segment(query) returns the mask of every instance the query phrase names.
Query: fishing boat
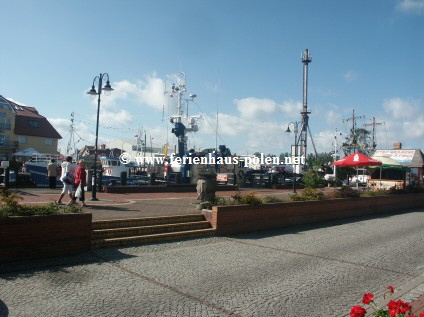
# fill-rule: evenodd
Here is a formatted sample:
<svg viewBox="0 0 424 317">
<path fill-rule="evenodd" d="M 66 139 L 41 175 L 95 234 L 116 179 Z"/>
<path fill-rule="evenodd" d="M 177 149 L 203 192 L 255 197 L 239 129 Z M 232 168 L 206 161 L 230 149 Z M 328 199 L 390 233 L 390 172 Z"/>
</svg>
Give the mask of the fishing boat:
<svg viewBox="0 0 424 317">
<path fill-rule="evenodd" d="M 28 162 L 25 163 L 25 168 L 31 175 L 32 180 L 33 180 L 37 187 L 49 187 L 49 183 L 47 167 L 51 160 L 55 158 L 58 170 L 58 175 L 60 175 L 60 165 L 64 159 L 63 155 L 46 154 L 40 153 L 38 154 L 33 154 Z M 56 187 L 62 187 L 63 185 L 59 178 L 58 178 L 56 182 Z"/>
</svg>

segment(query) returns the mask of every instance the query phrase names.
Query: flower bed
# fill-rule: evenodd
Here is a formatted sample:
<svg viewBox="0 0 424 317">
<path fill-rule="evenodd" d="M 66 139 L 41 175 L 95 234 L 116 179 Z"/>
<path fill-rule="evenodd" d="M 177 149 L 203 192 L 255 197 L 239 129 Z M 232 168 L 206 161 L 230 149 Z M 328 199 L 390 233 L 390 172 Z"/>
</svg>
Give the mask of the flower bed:
<svg viewBox="0 0 424 317">
<path fill-rule="evenodd" d="M 411 315 L 411 305 L 409 302 L 405 302 L 400 299 L 396 300 L 390 300 L 387 305 L 387 309 L 378 307 L 374 301 L 374 295 L 370 293 L 367 293 L 363 295 L 362 303 L 367 306 L 368 310 L 363 307 L 359 305 L 352 307 L 350 313 L 350 317 L 365 317 L 367 313 L 370 313 L 372 308 L 372 316 L 381 317 L 406 317 L 404 316 L 412 317 L 416 317 L 415 315 Z M 388 291 L 384 295 L 385 298 L 387 294 L 394 294 L 394 286 L 387 286 Z M 418 316 L 420 317 L 424 317 L 424 311 Z"/>
</svg>

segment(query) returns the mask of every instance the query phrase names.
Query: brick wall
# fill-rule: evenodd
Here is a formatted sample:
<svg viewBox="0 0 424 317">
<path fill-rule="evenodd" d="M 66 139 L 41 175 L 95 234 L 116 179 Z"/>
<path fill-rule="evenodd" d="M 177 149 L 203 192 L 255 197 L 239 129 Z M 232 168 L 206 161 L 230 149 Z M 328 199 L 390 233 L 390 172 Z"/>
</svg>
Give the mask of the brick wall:
<svg viewBox="0 0 424 317">
<path fill-rule="evenodd" d="M 373 197 L 367 197 L 318 201 L 291 202 L 283 203 L 275 203 L 253 206 L 248 205 L 230 206 L 215 206 L 210 214 L 205 213 L 206 217 L 218 234 L 228 234 L 257 231 L 270 229 L 287 227 L 311 223 L 316 223 L 358 216 L 415 208 L 424 207 L 424 194 L 407 194 L 403 195 L 396 195 Z"/>
<path fill-rule="evenodd" d="M 73 214 L 44 216 L 16 217 L 0 218 L 0 263 L 27 259 L 57 256 L 74 254 L 90 250 L 91 246 L 91 231 L 92 213 L 88 214 Z"/>
</svg>

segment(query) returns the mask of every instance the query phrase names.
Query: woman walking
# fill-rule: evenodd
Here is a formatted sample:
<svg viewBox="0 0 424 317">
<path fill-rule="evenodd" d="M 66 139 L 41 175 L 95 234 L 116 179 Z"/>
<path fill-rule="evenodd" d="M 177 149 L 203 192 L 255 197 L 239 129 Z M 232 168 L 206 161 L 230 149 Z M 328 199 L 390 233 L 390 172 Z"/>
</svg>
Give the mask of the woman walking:
<svg viewBox="0 0 424 317">
<path fill-rule="evenodd" d="M 84 207 L 88 206 L 85 204 L 85 196 L 84 189 L 87 184 L 86 183 L 86 176 L 87 176 L 85 168 L 85 161 L 83 160 L 79 160 L 78 162 L 78 166 L 75 171 L 75 181 L 74 181 L 77 194 L 74 198 L 75 203 L 76 201 L 77 196 L 82 203 L 83 208 Z"/>
</svg>

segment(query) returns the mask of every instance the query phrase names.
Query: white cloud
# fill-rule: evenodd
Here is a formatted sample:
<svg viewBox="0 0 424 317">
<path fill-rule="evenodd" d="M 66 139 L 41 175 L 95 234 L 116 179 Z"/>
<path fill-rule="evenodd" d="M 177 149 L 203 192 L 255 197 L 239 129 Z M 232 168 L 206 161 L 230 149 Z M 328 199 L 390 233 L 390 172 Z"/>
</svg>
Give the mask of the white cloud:
<svg viewBox="0 0 424 317">
<path fill-rule="evenodd" d="M 424 137 L 424 115 L 423 117 L 422 115 L 417 117 L 412 120 L 403 122 L 402 126 L 403 128 L 403 132 L 407 140 L 408 138 L 415 139 L 420 139 Z"/>
<path fill-rule="evenodd" d="M 413 100 L 405 100 L 398 97 L 384 100 L 383 105 L 384 110 L 388 113 L 393 116 L 394 119 L 411 118 L 415 116 L 417 112 L 422 106 L 419 101 Z"/>
<path fill-rule="evenodd" d="M 351 70 L 347 72 L 343 75 L 343 77 L 344 79 L 349 82 L 354 81 L 358 79 L 358 73 L 352 70 Z"/>
<path fill-rule="evenodd" d="M 335 126 L 340 124 L 340 121 L 341 123 L 343 119 L 339 111 L 331 110 L 330 110 L 325 113 L 325 119 L 328 125 L 331 125 Z"/>
<path fill-rule="evenodd" d="M 95 132 L 94 128 L 90 129 L 90 128 L 86 123 L 78 122 L 74 124 L 75 135 L 74 136 L 74 140 L 76 148 L 82 148 L 86 144 L 94 145 L 95 141 Z M 48 118 L 48 120 L 63 138 L 59 142 L 59 148 L 61 153 L 66 154 L 67 147 L 70 140 L 70 128 L 71 122 L 69 119 L 59 118 Z"/>
<path fill-rule="evenodd" d="M 155 73 L 153 73 L 142 80 L 135 82 L 124 80 L 112 83 L 113 90 L 109 96 L 103 95 L 101 97 L 101 120 L 102 124 L 111 125 L 127 125 L 133 121 L 133 116 L 126 110 L 121 108 L 129 105 L 142 107 L 147 105 L 159 111 L 161 111 L 166 103 L 168 97 L 164 95 L 165 87 L 164 81 L 157 77 Z M 97 107 L 97 98 L 94 98 L 92 102 L 95 107 Z M 96 115 L 92 117 L 96 121 Z"/>
<path fill-rule="evenodd" d="M 335 132 L 333 131 L 321 131 L 314 135 L 313 138 L 316 149 L 318 153 L 325 152 L 334 152 L 334 148 L 333 144 L 334 140 L 334 136 Z M 310 153 L 314 153 L 312 142 L 308 138 L 308 152 Z M 344 140 L 344 136 L 338 136 L 338 140 L 337 141 L 338 145 L 342 144 Z"/>
<path fill-rule="evenodd" d="M 290 117 L 298 116 L 302 110 L 302 102 L 300 101 L 290 100 L 286 100 L 288 101 L 284 101 L 280 108 L 284 114 Z"/>
<path fill-rule="evenodd" d="M 277 110 L 277 104 L 273 101 L 269 99 L 261 99 L 250 97 L 243 99 L 235 99 L 234 102 L 241 116 L 246 119 L 256 119 L 261 116 L 266 115 L 268 116 L 273 113 Z"/>
<path fill-rule="evenodd" d="M 424 0 L 402 0 L 397 4 L 396 8 L 401 11 L 408 13 L 412 13 L 419 14 L 424 12 Z"/>
<path fill-rule="evenodd" d="M 128 111 L 124 110 L 114 111 L 110 111 L 103 109 L 101 109 L 100 114 L 100 118 L 99 120 L 101 125 L 109 124 L 114 125 L 120 125 L 125 126 L 131 123 L 133 118 L 133 117 Z M 95 116 L 92 116 L 93 120 L 97 120 Z"/>
</svg>

